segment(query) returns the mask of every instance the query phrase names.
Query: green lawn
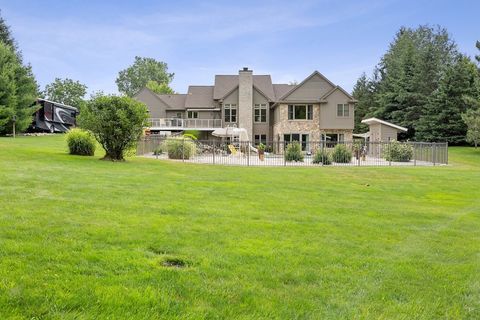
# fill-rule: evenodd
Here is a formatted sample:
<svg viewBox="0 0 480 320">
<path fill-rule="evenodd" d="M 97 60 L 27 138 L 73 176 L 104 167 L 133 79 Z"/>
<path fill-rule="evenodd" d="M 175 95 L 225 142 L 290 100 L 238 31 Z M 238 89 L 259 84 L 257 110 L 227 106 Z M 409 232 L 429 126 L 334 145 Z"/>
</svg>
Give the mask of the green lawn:
<svg viewBox="0 0 480 320">
<path fill-rule="evenodd" d="M 63 136 L 0 138 L 0 319 L 115 319 L 124 318 L 151 319 L 480 319 L 480 152 L 471 148 L 451 148 L 449 167 L 365 167 L 273 168 L 229 167 L 175 163 L 133 157 L 124 163 L 99 161 L 100 154 L 94 158 L 67 155 Z M 184 267 L 170 266 L 176 261 Z"/>
</svg>

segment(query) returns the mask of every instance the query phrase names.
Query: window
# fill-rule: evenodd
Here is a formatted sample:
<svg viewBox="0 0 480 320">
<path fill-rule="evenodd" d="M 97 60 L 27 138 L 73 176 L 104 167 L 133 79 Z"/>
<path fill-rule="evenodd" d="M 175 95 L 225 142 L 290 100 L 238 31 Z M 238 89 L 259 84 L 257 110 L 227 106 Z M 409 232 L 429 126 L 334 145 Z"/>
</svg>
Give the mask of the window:
<svg viewBox="0 0 480 320">
<path fill-rule="evenodd" d="M 302 150 L 305 151 L 309 150 L 309 134 L 284 134 L 284 137 L 285 147 L 290 143 L 294 141 L 300 142 L 302 147 Z"/>
<path fill-rule="evenodd" d="M 183 116 L 184 115 L 180 112 L 177 112 L 176 114 L 176 118 L 182 118 Z"/>
<path fill-rule="evenodd" d="M 225 117 L 225 122 L 237 122 L 237 108 L 236 104 L 226 104 L 224 105 Z"/>
<path fill-rule="evenodd" d="M 197 119 L 198 117 L 198 112 L 194 111 L 188 111 L 187 113 L 187 117 L 190 119 Z"/>
<path fill-rule="evenodd" d="M 336 144 L 345 142 L 344 141 L 344 134 L 330 133 L 326 133 L 328 134 L 322 134 L 321 137 L 322 141 L 326 141 L 326 146 L 329 147 L 335 147 Z"/>
<path fill-rule="evenodd" d="M 255 104 L 254 107 L 254 121 L 260 123 L 265 123 L 267 118 L 267 108 L 266 104 Z"/>
<path fill-rule="evenodd" d="M 267 144 L 266 134 L 261 134 L 259 135 L 254 135 L 254 142 L 257 147 L 260 143 L 261 143 L 265 145 Z"/>
<path fill-rule="evenodd" d="M 328 134 L 322 134 L 322 140 L 325 140 L 335 142 L 344 142 L 344 134 L 330 133 L 326 133 Z"/>
<path fill-rule="evenodd" d="M 337 107 L 337 116 L 340 117 L 349 117 L 349 105 L 347 104 L 338 104 Z"/>
<path fill-rule="evenodd" d="M 291 120 L 312 120 L 313 118 L 313 105 L 289 105 L 288 108 L 288 119 Z"/>
</svg>

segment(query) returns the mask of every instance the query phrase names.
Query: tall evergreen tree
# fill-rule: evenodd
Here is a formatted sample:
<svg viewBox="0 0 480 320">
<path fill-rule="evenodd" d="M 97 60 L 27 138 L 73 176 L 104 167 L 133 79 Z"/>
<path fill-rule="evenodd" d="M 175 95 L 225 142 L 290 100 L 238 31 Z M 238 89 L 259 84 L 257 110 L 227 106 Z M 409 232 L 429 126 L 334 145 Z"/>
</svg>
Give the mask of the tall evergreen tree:
<svg viewBox="0 0 480 320">
<path fill-rule="evenodd" d="M 0 134 L 10 133 L 12 129 L 14 116 L 16 120 L 15 123 L 17 131 L 23 131 L 32 123 L 32 115 L 35 109 L 32 105 L 35 101 L 38 91 L 38 87 L 31 70 L 30 66 L 23 66 L 17 56 L 10 47 L 0 41 Z"/>
<path fill-rule="evenodd" d="M 368 78 L 364 72 L 357 81 L 353 88 L 352 95 L 358 102 L 355 109 L 355 122 L 354 133 L 362 133 L 368 131 L 368 126 L 360 122 L 365 118 L 369 117 L 376 108 L 376 103 L 375 99 L 376 89 L 375 82 Z"/>
<path fill-rule="evenodd" d="M 14 39 L 11 33 L 10 28 L 7 24 L 5 20 L 0 15 L 0 41 L 5 44 L 13 48 L 16 48 L 16 44 Z M 1 15 L 1 11 L 0 9 L 0 13 Z"/>
<path fill-rule="evenodd" d="M 476 55 L 475 58 L 479 64 L 480 62 L 480 54 L 478 55 Z M 480 41 L 477 41 L 476 44 L 477 49 L 480 50 Z"/>
<path fill-rule="evenodd" d="M 456 62 L 445 71 L 439 83 L 438 87 L 429 99 L 428 104 L 424 107 L 427 111 L 418 124 L 417 136 L 420 140 L 435 141 L 447 141 L 450 143 L 457 144 L 465 141 L 467 127 L 465 123 L 462 119 L 462 114 L 465 113 L 470 106 L 465 99 L 465 97 L 479 97 L 478 86 L 478 73 L 475 65 L 467 56 L 460 56 Z"/>
<path fill-rule="evenodd" d="M 427 26 L 421 26 L 416 29 L 401 28 L 386 54 L 382 57 L 379 67 L 380 73 L 379 92 L 376 96 L 379 107 L 376 113 L 377 116 L 408 128 L 410 129 L 406 136 L 413 139 L 418 122 L 424 114 L 430 112 L 425 108 L 429 97 L 438 86 L 439 79 L 445 67 L 451 64 L 458 55 L 455 43 L 450 39 L 446 30 L 439 28 L 435 29 Z"/>
<path fill-rule="evenodd" d="M 408 128 L 409 132 L 400 138 L 417 138 L 417 132 L 428 127 L 419 125 L 425 115 L 429 115 L 436 111 L 430 110 L 430 96 L 438 89 L 440 80 L 446 69 L 458 60 L 459 54 L 455 43 L 450 37 L 445 29 L 438 27 L 421 26 L 415 29 L 407 28 L 401 28 L 397 33 L 389 48 L 380 61 L 371 80 L 371 86 L 375 90 L 369 90 L 370 94 L 362 94 L 357 97 L 358 103 L 357 110 L 360 110 L 360 116 L 375 116 Z M 358 84 L 360 89 L 364 80 L 361 76 Z M 425 136 L 422 132 L 419 136 Z M 360 122 L 357 118 L 356 123 Z"/>
<path fill-rule="evenodd" d="M 0 14 L 0 42 L 1 42 L 8 46 L 12 49 L 19 59 L 20 61 L 22 60 L 21 53 L 18 48 L 17 44 L 11 32 L 10 28 L 7 24 L 6 22 Z M 1 11 L 0 9 L 0 13 L 1 15 Z"/>
</svg>

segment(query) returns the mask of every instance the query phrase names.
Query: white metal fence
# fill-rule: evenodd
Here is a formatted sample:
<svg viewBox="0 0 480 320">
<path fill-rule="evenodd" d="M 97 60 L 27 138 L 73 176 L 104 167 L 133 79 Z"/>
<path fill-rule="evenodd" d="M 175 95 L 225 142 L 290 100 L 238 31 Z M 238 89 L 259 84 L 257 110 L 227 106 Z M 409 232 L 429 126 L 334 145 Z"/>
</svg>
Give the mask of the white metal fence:
<svg viewBox="0 0 480 320">
<path fill-rule="evenodd" d="M 324 166 L 328 165 L 335 166 L 432 166 L 448 164 L 448 143 L 410 142 L 394 142 L 390 141 L 382 142 L 348 141 L 339 142 L 333 141 L 311 141 L 299 143 L 301 158 L 294 161 L 286 154 L 288 145 L 293 142 L 281 141 L 272 141 L 265 143 L 265 148 L 263 152 L 249 142 L 231 142 L 216 140 L 199 140 L 181 139 L 174 156 L 169 152 L 165 141 L 171 138 L 153 135 L 142 138 L 138 143 L 137 155 L 161 159 L 171 159 L 184 162 L 227 165 L 260 166 Z M 194 150 L 189 149 L 193 146 Z"/>
</svg>

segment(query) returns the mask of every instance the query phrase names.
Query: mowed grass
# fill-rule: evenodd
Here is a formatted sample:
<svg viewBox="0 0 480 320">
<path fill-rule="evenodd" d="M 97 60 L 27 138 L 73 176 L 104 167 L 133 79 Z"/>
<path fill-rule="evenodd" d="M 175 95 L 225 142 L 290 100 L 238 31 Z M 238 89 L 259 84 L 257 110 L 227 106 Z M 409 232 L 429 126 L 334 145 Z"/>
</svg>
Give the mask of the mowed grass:
<svg viewBox="0 0 480 320">
<path fill-rule="evenodd" d="M 472 148 L 451 148 L 449 167 L 367 167 L 271 168 L 231 167 L 186 164 L 132 157 L 123 163 L 99 161 L 100 153 L 94 158 L 67 155 L 63 136 L 0 138 L 0 319 L 350 319 L 480 319 L 480 151 Z"/>
</svg>

